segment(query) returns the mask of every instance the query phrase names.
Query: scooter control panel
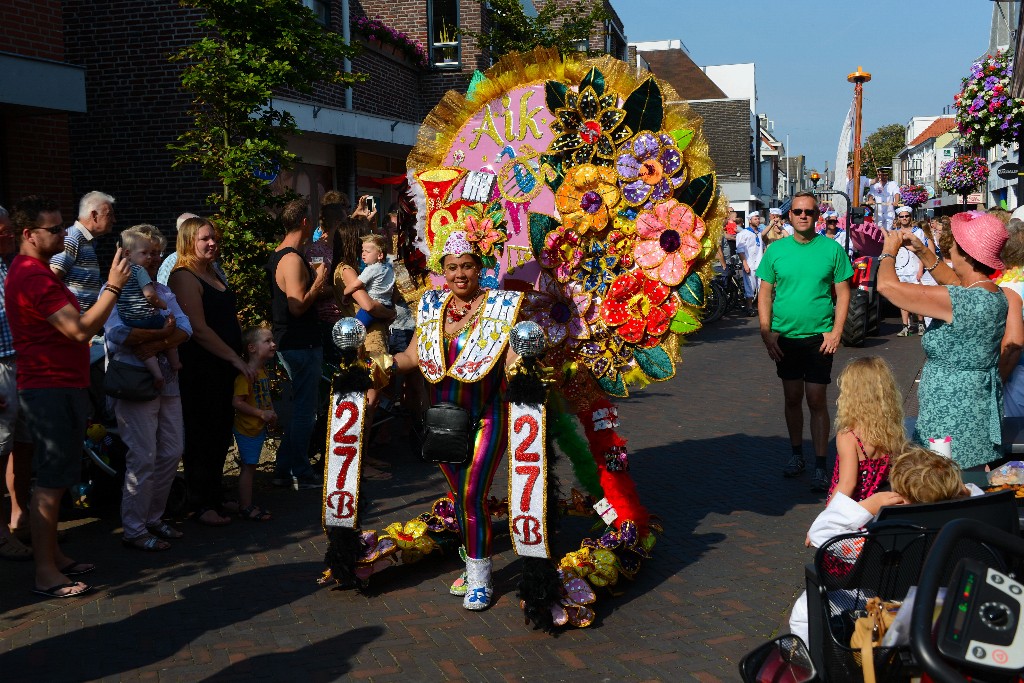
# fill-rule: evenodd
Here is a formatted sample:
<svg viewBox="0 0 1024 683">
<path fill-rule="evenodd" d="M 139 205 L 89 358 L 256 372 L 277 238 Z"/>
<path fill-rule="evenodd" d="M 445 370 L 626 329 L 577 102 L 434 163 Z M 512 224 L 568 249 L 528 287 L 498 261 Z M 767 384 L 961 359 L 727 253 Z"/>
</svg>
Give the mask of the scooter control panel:
<svg viewBox="0 0 1024 683">
<path fill-rule="evenodd" d="M 963 559 L 958 565 L 950 584 L 936 632 L 938 649 L 946 657 L 973 667 L 984 667 L 1003 670 L 1019 670 L 1024 668 L 1024 625 L 1021 618 L 1024 613 L 1024 586 L 1013 579 L 975 560 Z"/>
</svg>

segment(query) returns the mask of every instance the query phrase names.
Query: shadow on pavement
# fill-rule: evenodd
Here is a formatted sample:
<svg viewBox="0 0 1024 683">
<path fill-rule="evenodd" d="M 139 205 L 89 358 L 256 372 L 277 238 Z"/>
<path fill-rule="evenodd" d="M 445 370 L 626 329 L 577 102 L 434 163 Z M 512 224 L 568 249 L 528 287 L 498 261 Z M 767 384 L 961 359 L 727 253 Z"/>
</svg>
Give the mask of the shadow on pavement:
<svg viewBox="0 0 1024 683">
<path fill-rule="evenodd" d="M 23 646 L 0 658 L 0 669 L 6 672 L 30 672 L 33 680 L 95 680 L 144 668 L 173 657 L 184 649 L 187 662 L 192 663 L 189 645 L 208 647 L 224 639 L 217 630 L 230 627 L 236 632 L 246 630 L 243 622 L 296 601 L 319 589 L 312 581 L 298 580 L 290 576 L 295 571 L 301 576 L 313 575 L 317 570 L 315 564 L 306 562 L 301 565 L 263 567 L 216 578 L 177 590 L 177 597 L 144 609 L 117 621 L 85 626 Z M 104 612 L 105 596 L 93 603 L 95 611 Z M 263 627 L 263 622 L 250 626 L 257 631 Z"/>
<path fill-rule="evenodd" d="M 294 680 L 299 677 L 306 683 L 317 683 L 337 680 L 353 668 L 349 661 L 362 647 L 383 635 L 385 629 L 379 626 L 357 628 L 291 652 L 260 655 L 240 661 L 212 675 L 202 679 L 200 683 L 211 683 L 224 681 L 251 680 L 255 677 L 281 681 Z"/>
</svg>

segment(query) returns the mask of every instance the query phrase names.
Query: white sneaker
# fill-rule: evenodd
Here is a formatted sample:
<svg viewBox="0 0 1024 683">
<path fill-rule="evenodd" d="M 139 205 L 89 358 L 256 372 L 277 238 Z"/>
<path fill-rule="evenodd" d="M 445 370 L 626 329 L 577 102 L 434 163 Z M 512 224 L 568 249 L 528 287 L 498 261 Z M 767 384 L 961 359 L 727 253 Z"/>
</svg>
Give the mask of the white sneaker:
<svg viewBox="0 0 1024 683">
<path fill-rule="evenodd" d="M 924 323 L 919 323 L 918 326 L 918 335 L 922 337 L 925 333 L 926 329 Z"/>
<path fill-rule="evenodd" d="M 490 605 L 493 597 L 493 590 L 491 580 L 492 559 L 488 558 L 483 559 L 467 558 L 467 587 L 463 602 L 463 607 L 468 610 L 478 611 L 487 609 Z"/>
<path fill-rule="evenodd" d="M 899 337 L 907 337 L 911 334 L 909 326 L 905 325 L 902 329 L 897 335 Z"/>
</svg>

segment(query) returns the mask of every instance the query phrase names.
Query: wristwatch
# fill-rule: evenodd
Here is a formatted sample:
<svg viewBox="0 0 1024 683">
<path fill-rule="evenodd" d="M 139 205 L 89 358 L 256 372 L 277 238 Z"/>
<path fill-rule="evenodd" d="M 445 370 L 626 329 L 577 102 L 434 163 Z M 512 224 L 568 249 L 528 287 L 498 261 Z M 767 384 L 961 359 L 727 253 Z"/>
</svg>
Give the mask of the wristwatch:
<svg viewBox="0 0 1024 683">
<path fill-rule="evenodd" d="M 880 262 L 885 259 L 891 259 L 893 260 L 895 265 L 895 262 L 896 258 L 894 255 L 887 253 L 882 253 L 878 258 Z"/>
</svg>

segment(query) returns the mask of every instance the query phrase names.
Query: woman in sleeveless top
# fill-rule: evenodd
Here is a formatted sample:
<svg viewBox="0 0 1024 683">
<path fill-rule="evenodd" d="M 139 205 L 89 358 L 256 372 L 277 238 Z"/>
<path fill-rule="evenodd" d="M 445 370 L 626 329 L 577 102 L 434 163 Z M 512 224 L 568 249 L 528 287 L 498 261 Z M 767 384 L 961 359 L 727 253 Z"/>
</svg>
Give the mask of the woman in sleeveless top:
<svg viewBox="0 0 1024 683">
<path fill-rule="evenodd" d="M 180 348 L 182 367 L 179 378 L 185 435 L 183 461 L 190 499 L 195 506 L 197 522 L 219 527 L 231 521 L 224 507 L 222 480 L 225 459 L 232 440 L 233 409 L 231 400 L 235 376 L 242 373 L 252 382 L 254 374 L 240 356 L 242 346 L 235 294 L 212 267 L 218 253 L 218 236 L 211 222 L 201 218 L 186 219 L 179 230 L 177 241 L 178 261 L 168 283 L 192 324 L 194 336 Z"/>
<path fill-rule="evenodd" d="M 878 291 L 897 307 L 934 319 L 921 340 L 927 359 L 923 368 L 919 388 L 919 412 L 914 438 L 927 447 L 928 439 L 951 437 L 952 458 L 964 469 L 983 469 L 986 464 L 1000 459 L 1002 448 L 1001 418 L 1003 396 L 997 366 L 1008 313 L 1007 298 L 990 277 L 1005 266 L 999 255 L 1009 235 L 999 218 L 982 212 L 963 212 L 952 217 L 950 231 L 944 232 L 942 249 L 951 259 L 953 266 L 949 267 L 908 230 L 892 231 L 886 235 L 878 276 Z M 894 267 L 888 264 L 903 244 L 915 251 L 925 267 L 942 287 L 899 282 Z"/>
</svg>

